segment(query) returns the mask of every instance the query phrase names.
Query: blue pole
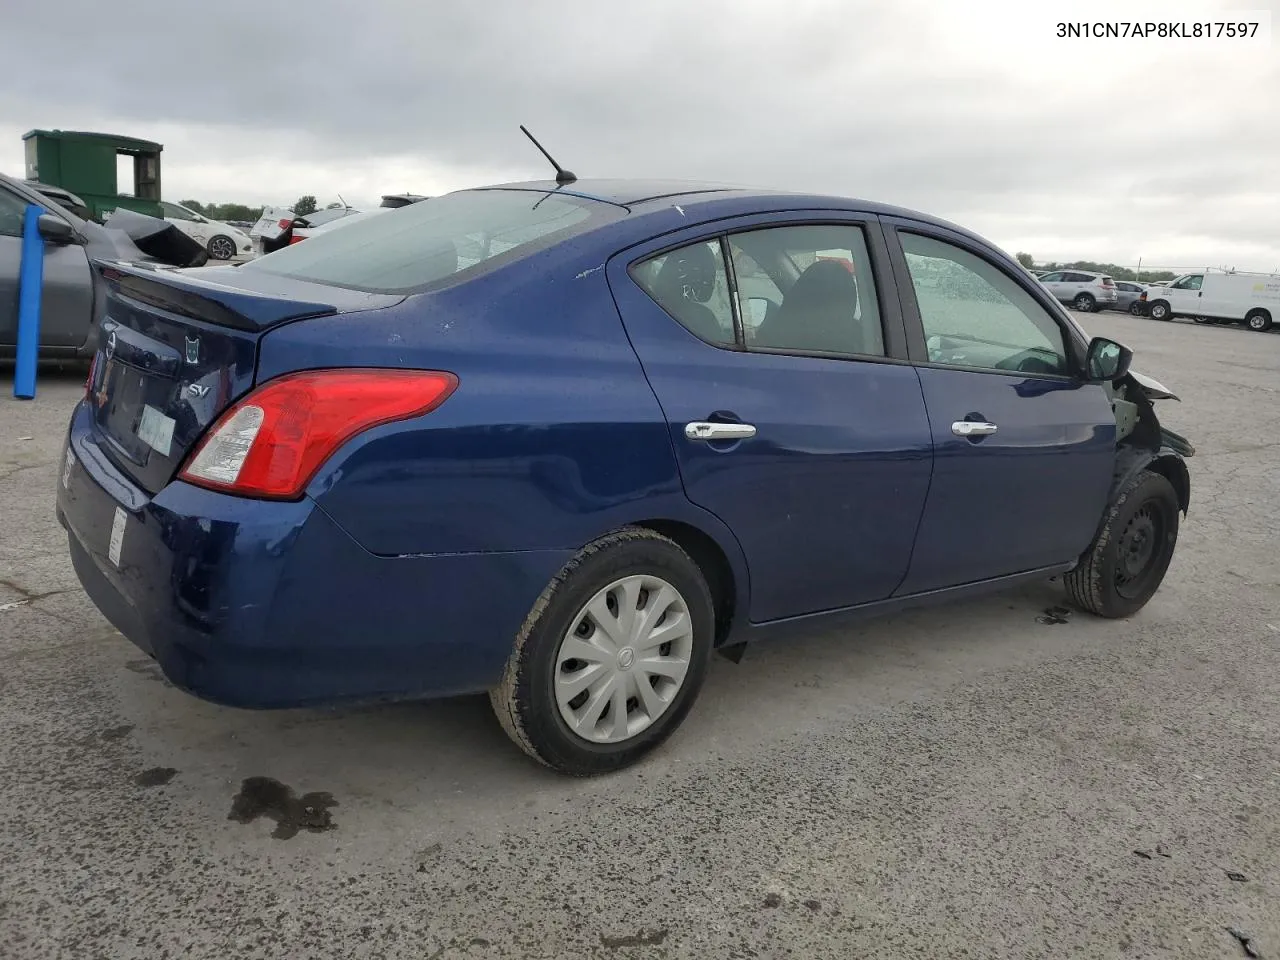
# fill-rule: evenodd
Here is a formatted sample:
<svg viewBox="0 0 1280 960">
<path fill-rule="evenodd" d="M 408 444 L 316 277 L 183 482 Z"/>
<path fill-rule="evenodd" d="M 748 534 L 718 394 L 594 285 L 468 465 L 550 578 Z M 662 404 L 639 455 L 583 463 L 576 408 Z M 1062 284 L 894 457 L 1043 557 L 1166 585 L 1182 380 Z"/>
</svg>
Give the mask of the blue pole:
<svg viewBox="0 0 1280 960">
<path fill-rule="evenodd" d="M 27 205 L 24 219 L 19 280 L 19 300 L 14 388 L 14 397 L 20 399 L 31 399 L 35 398 L 43 275 L 44 243 L 38 228 L 39 217 L 45 212 L 39 205 Z"/>
</svg>

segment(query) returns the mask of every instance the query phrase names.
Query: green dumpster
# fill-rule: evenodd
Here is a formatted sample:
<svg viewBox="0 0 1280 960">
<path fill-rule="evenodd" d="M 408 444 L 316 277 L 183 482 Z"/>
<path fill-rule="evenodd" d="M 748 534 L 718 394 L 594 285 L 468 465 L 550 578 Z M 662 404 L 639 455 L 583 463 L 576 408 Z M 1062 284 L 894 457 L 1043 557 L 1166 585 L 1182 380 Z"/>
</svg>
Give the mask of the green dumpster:
<svg viewBox="0 0 1280 960">
<path fill-rule="evenodd" d="M 100 222 L 115 208 L 120 207 L 157 217 L 163 216 L 159 201 L 161 197 L 160 156 L 163 149 L 161 144 L 136 138 L 99 133 L 53 130 L 33 130 L 23 135 L 27 179 L 63 188 L 82 197 L 94 218 Z M 122 154 L 132 156 L 133 184 L 119 184 L 117 176 L 117 157 Z"/>
</svg>

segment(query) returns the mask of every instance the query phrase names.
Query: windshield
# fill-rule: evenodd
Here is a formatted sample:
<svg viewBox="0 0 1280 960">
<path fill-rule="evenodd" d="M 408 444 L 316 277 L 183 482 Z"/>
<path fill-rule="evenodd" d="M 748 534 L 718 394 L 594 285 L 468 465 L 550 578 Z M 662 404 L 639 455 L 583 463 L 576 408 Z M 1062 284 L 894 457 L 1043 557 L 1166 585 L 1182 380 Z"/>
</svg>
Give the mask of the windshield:
<svg viewBox="0 0 1280 960">
<path fill-rule="evenodd" d="M 570 196 L 507 190 L 471 190 L 426 200 L 354 222 L 340 230 L 320 231 L 305 241 L 243 265 L 242 270 L 255 270 L 362 291 L 380 293 L 411 293 L 462 274 L 471 274 L 524 255 L 582 231 L 598 223 L 621 216 L 623 211 L 605 204 Z"/>
</svg>

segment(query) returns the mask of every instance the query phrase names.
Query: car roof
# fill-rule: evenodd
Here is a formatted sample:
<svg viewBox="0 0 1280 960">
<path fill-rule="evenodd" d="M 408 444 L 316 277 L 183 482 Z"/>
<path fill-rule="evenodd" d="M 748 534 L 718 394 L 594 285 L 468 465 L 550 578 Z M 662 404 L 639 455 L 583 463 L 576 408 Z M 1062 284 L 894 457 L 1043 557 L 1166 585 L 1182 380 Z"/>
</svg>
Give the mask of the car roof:
<svg viewBox="0 0 1280 960">
<path fill-rule="evenodd" d="M 479 190 L 524 190 L 548 193 L 559 193 L 615 205 L 636 213 L 648 213 L 663 209 L 678 208 L 683 216 L 686 208 L 717 205 L 716 216 L 725 216 L 760 212 L 811 209 L 832 209 L 909 219 L 943 228 L 985 243 L 990 243 L 962 226 L 916 210 L 857 198 L 708 182 L 672 180 L 628 179 L 585 179 L 562 185 L 550 180 L 505 183 L 473 188 Z"/>
</svg>

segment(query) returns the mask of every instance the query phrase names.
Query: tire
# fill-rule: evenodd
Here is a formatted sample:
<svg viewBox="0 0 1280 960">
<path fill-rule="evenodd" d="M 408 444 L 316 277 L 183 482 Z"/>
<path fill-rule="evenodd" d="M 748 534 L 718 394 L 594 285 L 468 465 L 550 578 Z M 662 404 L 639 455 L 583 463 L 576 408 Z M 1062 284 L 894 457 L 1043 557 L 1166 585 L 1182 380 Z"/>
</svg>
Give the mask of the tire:
<svg viewBox="0 0 1280 960">
<path fill-rule="evenodd" d="M 519 632 L 499 685 L 490 691 L 491 704 L 506 733 L 530 757 L 559 772 L 576 776 L 602 774 L 632 765 L 665 740 L 683 721 L 701 688 L 712 649 L 715 626 L 714 604 L 705 578 L 691 558 L 673 541 L 647 529 L 627 528 L 591 543 L 567 564 L 542 593 Z M 618 600 L 634 588 L 637 602 L 645 606 L 675 598 L 649 627 L 661 626 L 675 609 L 687 627 L 646 657 L 644 643 L 652 634 L 629 635 L 623 648 L 611 642 L 609 633 L 587 607 L 595 605 L 607 618 L 620 608 Z M 557 684 L 570 675 L 583 675 L 584 681 L 562 705 L 557 696 Z M 647 661 L 668 669 L 684 657 L 687 664 L 680 682 L 663 672 L 645 672 L 641 665 Z M 619 701 L 626 712 L 625 730 L 615 725 Z M 624 682 L 622 701 L 615 699 L 618 681 Z M 643 696 L 639 684 L 647 684 L 651 697 Z M 586 660 L 572 655 L 585 650 Z"/>
<path fill-rule="evenodd" d="M 1091 313 L 1096 311 L 1097 307 L 1095 298 L 1086 293 L 1081 293 L 1074 298 L 1072 304 L 1075 309 L 1081 312 Z"/>
<path fill-rule="evenodd" d="M 1144 469 L 1128 481 L 1110 505 L 1101 528 L 1075 568 L 1063 577 L 1069 597 L 1081 609 L 1106 618 L 1129 617 L 1145 606 L 1163 581 L 1176 546 L 1179 522 L 1179 501 L 1171 484 L 1164 476 Z"/>
<path fill-rule="evenodd" d="M 1144 315 L 1144 311 L 1139 301 L 1133 301 L 1128 308 L 1128 312 L 1133 316 L 1140 317 Z"/>
<path fill-rule="evenodd" d="M 1150 304 L 1148 311 L 1148 315 L 1153 319 L 1159 321 L 1168 321 L 1172 319 L 1172 313 L 1168 303 L 1162 300 L 1158 300 Z"/>
<path fill-rule="evenodd" d="M 216 235 L 207 242 L 207 253 L 212 260 L 231 260 L 236 254 L 236 246 L 233 240 L 225 235 Z"/>
<path fill-rule="evenodd" d="M 1244 323 L 1251 330 L 1258 332 L 1265 332 L 1271 329 L 1273 325 L 1273 321 L 1269 312 L 1264 309 L 1256 309 L 1251 311 L 1246 315 Z"/>
</svg>

